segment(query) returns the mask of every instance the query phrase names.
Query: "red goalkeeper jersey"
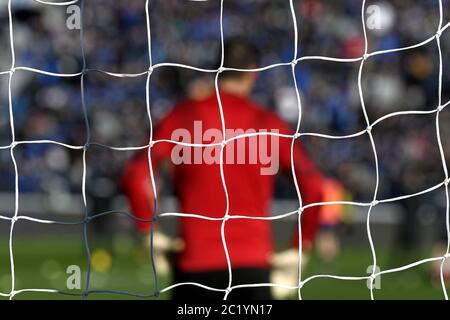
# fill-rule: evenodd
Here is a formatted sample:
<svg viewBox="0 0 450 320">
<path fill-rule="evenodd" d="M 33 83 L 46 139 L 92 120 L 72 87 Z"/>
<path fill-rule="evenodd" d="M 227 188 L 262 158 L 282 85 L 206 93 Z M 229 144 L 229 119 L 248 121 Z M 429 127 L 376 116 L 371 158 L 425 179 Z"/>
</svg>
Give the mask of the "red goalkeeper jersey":
<svg viewBox="0 0 450 320">
<path fill-rule="evenodd" d="M 270 215 L 277 169 L 292 178 L 291 153 L 292 138 L 269 136 L 250 136 L 227 142 L 223 156 L 225 180 L 229 198 L 229 215 L 264 216 Z M 220 218 L 225 215 L 227 204 L 220 173 L 220 147 L 204 147 L 184 148 L 169 142 L 157 142 L 151 149 L 152 164 L 155 174 L 163 162 L 172 163 L 171 168 L 174 189 L 180 205 L 179 212 Z M 223 137 L 217 135 L 223 131 L 217 97 L 213 95 L 201 101 L 187 101 L 175 107 L 155 128 L 153 140 L 171 140 L 204 144 L 221 142 Z M 228 268 L 221 237 L 221 222 L 194 218 L 179 218 L 179 233 L 186 245 L 177 258 L 177 266 L 180 270 L 188 272 L 218 270 Z M 273 240 L 270 221 L 247 219 L 228 219 L 225 226 L 225 239 L 233 268 L 246 267 L 269 267 L 273 246 Z M 220 93 L 228 139 L 234 135 L 264 131 L 285 134 L 293 134 L 289 126 L 274 114 L 247 99 L 226 93 Z M 153 199 L 149 175 L 148 157 L 146 150 L 135 155 L 126 165 L 123 177 L 123 187 L 134 215 L 143 219 L 150 219 L 153 212 Z M 304 205 L 322 201 L 322 175 L 303 150 L 300 140 L 295 142 L 294 149 L 294 166 Z M 302 240 L 305 248 L 311 246 L 318 224 L 318 206 L 306 209 L 302 216 Z M 138 223 L 138 229 L 144 233 L 150 228 L 150 223 Z M 299 238 L 294 231 L 293 241 Z M 292 227 L 295 231 L 297 227 L 294 222 Z"/>
</svg>

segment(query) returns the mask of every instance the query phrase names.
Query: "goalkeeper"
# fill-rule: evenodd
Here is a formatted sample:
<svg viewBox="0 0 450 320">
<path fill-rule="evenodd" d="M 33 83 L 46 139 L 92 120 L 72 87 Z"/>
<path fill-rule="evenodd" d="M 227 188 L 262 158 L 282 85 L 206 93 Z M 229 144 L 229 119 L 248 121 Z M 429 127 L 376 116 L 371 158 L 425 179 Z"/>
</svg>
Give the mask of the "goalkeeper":
<svg viewBox="0 0 450 320">
<path fill-rule="evenodd" d="M 182 217 L 179 221 L 179 241 L 174 243 L 159 232 L 155 232 L 154 251 L 158 256 L 164 250 L 177 251 L 173 268 L 174 283 L 193 282 L 224 290 L 228 285 L 228 269 L 221 236 L 221 221 Z M 226 222 L 225 237 L 232 268 L 232 285 L 271 282 L 271 271 L 282 271 L 287 275 L 295 275 L 293 282 L 282 284 L 295 286 L 298 266 L 298 233 L 294 230 L 292 238 L 292 249 L 277 255 L 273 253 L 273 240 L 270 221 L 254 219 L 231 219 Z M 218 164 L 194 163 L 171 164 L 172 182 L 183 213 L 191 213 L 217 218 L 223 217 L 226 210 L 226 201 Z M 289 126 L 275 115 L 253 102 L 249 98 L 257 78 L 257 72 L 245 72 L 227 71 L 220 74 L 219 79 L 220 96 L 224 112 L 226 127 L 231 129 L 277 130 L 281 134 L 293 134 Z M 229 215 L 268 216 L 275 185 L 275 175 L 260 175 L 262 164 L 244 163 L 231 164 L 227 163 L 223 166 L 229 197 Z M 214 128 L 221 131 L 222 127 L 216 94 L 212 91 L 206 98 L 187 100 L 178 105 L 155 127 L 153 140 L 173 140 L 173 132 L 182 127 L 194 135 L 194 121 L 201 121 L 203 130 Z M 153 195 L 149 174 L 147 151 L 141 151 L 131 158 L 124 169 L 123 187 L 134 215 L 141 219 L 151 219 L 153 212 Z M 322 201 L 322 175 L 303 150 L 298 140 L 294 147 L 294 166 L 304 205 Z M 232 39 L 225 44 L 224 66 L 238 68 L 256 68 L 259 63 L 259 53 L 252 45 L 240 39 Z M 173 299 L 180 300 L 196 299 L 203 301 L 223 299 L 224 293 L 189 285 L 181 285 L 173 288 Z M 302 215 L 302 248 L 306 254 L 311 248 L 318 224 L 318 206 L 306 209 Z M 152 163 L 155 174 L 163 163 L 173 163 L 173 150 L 177 145 L 167 142 L 155 143 L 151 150 Z M 228 299 L 243 299 L 261 300 L 273 298 L 270 287 L 237 288 L 231 291 Z M 277 137 L 279 154 L 270 155 L 278 158 L 281 172 L 292 177 L 291 158 L 291 147 L 292 139 Z M 137 229 L 144 235 L 149 235 L 150 222 L 137 222 Z M 256 151 L 246 144 L 245 148 L 248 153 Z M 184 148 L 185 152 L 196 149 L 204 150 L 209 148 Z M 272 279 L 283 281 L 279 276 L 274 278 L 272 273 Z M 244 138 L 248 143 L 251 138 Z"/>
</svg>

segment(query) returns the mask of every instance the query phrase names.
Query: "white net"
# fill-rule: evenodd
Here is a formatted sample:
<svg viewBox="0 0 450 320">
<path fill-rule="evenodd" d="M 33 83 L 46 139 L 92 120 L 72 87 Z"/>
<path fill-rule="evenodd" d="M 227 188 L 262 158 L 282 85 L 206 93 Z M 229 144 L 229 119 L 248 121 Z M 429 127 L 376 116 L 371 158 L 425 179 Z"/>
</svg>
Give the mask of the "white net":
<svg viewBox="0 0 450 320">
<path fill-rule="evenodd" d="M 302 287 L 312 280 L 319 278 L 329 278 L 347 281 L 369 281 L 370 298 L 374 299 L 374 282 L 380 275 L 400 272 L 429 262 L 441 262 L 440 280 L 444 297 L 448 299 L 443 269 L 445 261 L 450 258 L 449 187 L 450 180 L 441 137 L 440 124 L 440 114 L 450 103 L 442 100 L 443 64 L 441 45 L 441 35 L 450 27 L 450 23 L 444 23 L 444 14 L 443 1 L 439 0 L 439 24 L 434 36 L 414 45 L 373 52 L 369 52 L 368 38 L 365 18 L 366 0 L 361 3 L 361 20 L 364 36 L 364 54 L 359 58 L 345 59 L 322 56 L 299 56 L 298 44 L 299 30 L 294 5 L 293 0 L 289 1 L 294 31 L 294 48 L 291 62 L 274 64 L 255 69 L 238 69 L 225 67 L 223 59 L 224 45 L 224 35 L 223 18 L 224 0 L 220 0 L 220 27 L 222 60 L 219 69 L 205 69 L 177 63 L 163 63 L 153 64 L 152 57 L 149 5 L 150 0 L 146 0 L 146 20 L 148 51 L 148 70 L 133 74 L 117 73 L 87 68 L 84 47 L 83 25 L 81 25 L 80 38 L 83 60 L 82 71 L 71 74 L 54 73 L 16 65 L 12 6 L 13 0 L 8 0 L 9 33 L 11 56 L 10 70 L 0 71 L 0 75 L 9 76 L 8 94 L 9 100 L 9 112 L 12 140 L 10 144 L 0 148 L 4 150 L 9 150 L 15 171 L 15 208 L 13 217 L 0 216 L 2 220 L 10 222 L 9 247 L 10 265 L 12 281 L 10 292 L 0 292 L 0 295 L 12 299 L 17 295 L 26 292 L 51 292 L 65 294 L 71 294 L 60 290 L 38 288 L 18 289 L 15 280 L 14 244 L 13 237 L 15 225 L 20 219 L 45 224 L 76 224 L 84 226 L 84 242 L 89 264 L 84 292 L 78 295 L 85 297 L 96 291 L 90 289 L 90 250 L 87 237 L 87 225 L 92 220 L 109 213 L 103 213 L 88 217 L 86 190 L 86 152 L 95 142 L 91 141 L 89 125 L 84 93 L 85 75 L 93 70 L 114 77 L 124 78 L 146 76 L 146 105 L 150 129 L 148 145 L 129 147 L 116 147 L 105 145 L 100 146 L 113 150 L 122 151 L 147 150 L 155 202 L 157 198 L 151 154 L 152 147 L 157 143 L 166 142 L 191 147 L 206 147 L 217 146 L 221 147 L 220 158 L 220 173 L 226 201 L 226 210 L 222 218 L 213 218 L 196 214 L 178 212 L 157 214 L 151 221 L 170 216 L 221 221 L 221 236 L 229 274 L 228 286 L 224 288 L 212 288 L 199 283 L 177 283 L 144 295 L 127 292 L 104 290 L 104 292 L 123 294 L 141 297 L 153 297 L 181 285 L 192 285 L 223 293 L 226 300 L 232 290 L 248 287 L 280 287 L 298 292 L 298 298 L 302 299 Z M 226 137 L 226 122 L 221 101 L 218 82 L 221 73 L 226 71 L 257 72 L 287 66 L 291 68 L 297 98 L 298 116 L 295 134 L 288 135 L 266 132 L 239 135 L 216 144 L 189 144 L 168 140 L 153 140 L 153 129 L 149 93 L 149 83 L 154 70 L 168 66 L 189 69 L 201 72 L 215 74 L 215 89 L 219 105 L 223 136 Z M 292 140 L 291 157 L 293 179 L 298 198 L 299 210 L 268 217 L 260 217 L 236 215 L 229 215 L 229 199 L 223 161 L 224 149 L 229 142 L 256 135 L 270 135 Z M 301 193 L 294 169 L 293 149 L 296 140 L 308 135 L 330 139 L 348 139 L 367 135 L 371 141 L 376 171 L 376 184 L 371 202 L 361 202 L 343 201 L 315 203 L 303 205 Z M 17 146 L 25 144 L 54 144 L 67 148 L 83 151 L 83 166 L 82 189 L 83 202 L 86 209 L 84 220 L 76 222 L 64 222 L 39 219 L 19 214 L 19 173 L 14 151 Z M 435 115 L 437 139 L 445 179 L 437 185 L 417 193 L 386 199 L 378 199 L 379 173 L 377 147 L 374 140 L 372 132 L 383 121 L 389 118 L 410 114 L 419 115 Z M 377 253 L 371 233 L 371 216 L 374 208 L 377 204 L 394 202 L 428 193 L 439 189 L 445 189 L 446 197 L 446 215 L 447 247 L 444 255 L 420 260 L 394 269 L 377 270 Z M 21 141 L 16 139 L 14 122 L 13 97 L 11 88 L 14 75 L 17 70 L 57 77 L 80 77 L 81 99 L 87 130 L 87 139 L 85 145 L 72 145 L 50 140 L 41 140 Z M 332 205 L 336 204 L 367 207 L 366 230 L 370 245 L 374 267 L 370 275 L 354 276 L 319 274 L 302 279 L 302 237 L 301 216 L 308 207 Z M 419 48 L 435 41 L 439 54 L 439 72 L 438 105 L 431 111 L 407 111 L 393 112 L 375 120 L 370 119 L 366 109 L 362 81 L 363 71 L 367 60 L 376 56 Z M 233 285 L 232 263 L 227 247 L 225 232 L 226 223 L 231 219 L 247 219 L 278 220 L 297 215 L 299 243 L 298 283 L 294 286 L 280 283 L 265 283 Z M 308 60 L 327 61 L 336 63 L 359 64 L 358 84 L 359 98 L 367 129 L 349 135 L 337 136 L 315 133 L 301 132 L 302 108 L 301 99 L 295 72 L 297 63 Z M 84 0 L 60 2 L 33 0 L 45 5 L 54 6 L 80 5 L 83 17 Z M 153 275 L 156 284 L 157 276 L 155 271 Z M 137 218 L 127 214 L 132 220 Z M 154 271 L 154 258 L 152 263 Z"/>
</svg>

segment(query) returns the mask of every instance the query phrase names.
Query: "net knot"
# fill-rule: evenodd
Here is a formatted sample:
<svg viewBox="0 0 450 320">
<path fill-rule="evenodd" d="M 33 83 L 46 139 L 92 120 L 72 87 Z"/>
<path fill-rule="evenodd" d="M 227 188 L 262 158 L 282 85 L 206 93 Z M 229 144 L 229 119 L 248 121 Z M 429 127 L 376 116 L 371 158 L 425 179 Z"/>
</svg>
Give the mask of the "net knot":
<svg viewBox="0 0 450 320">
<path fill-rule="evenodd" d="M 450 259 L 450 253 L 446 253 L 443 258 L 446 259 Z"/>
<path fill-rule="evenodd" d="M 232 289 L 231 287 L 227 287 L 225 290 L 226 295 L 229 295 L 231 293 Z"/>
<path fill-rule="evenodd" d="M 435 38 L 440 38 L 442 36 L 442 32 L 443 31 L 439 30 L 437 31 L 435 36 L 437 37 Z"/>
<path fill-rule="evenodd" d="M 83 147 L 83 150 L 86 151 L 88 150 L 90 146 L 90 142 L 86 142 Z"/>
<path fill-rule="evenodd" d="M 11 219 L 12 223 L 16 223 L 19 219 L 17 216 L 13 216 Z"/>
<path fill-rule="evenodd" d="M 377 275 L 373 273 L 373 275 L 372 273 L 369 277 L 370 283 L 370 289 L 372 289 L 374 283 L 375 283 L 377 276 Z"/>
<path fill-rule="evenodd" d="M 224 147 L 227 145 L 227 140 L 223 140 L 222 142 L 221 140 L 221 146 Z"/>
<path fill-rule="evenodd" d="M 14 142 L 11 142 L 10 146 L 12 149 L 16 147 L 18 144 L 16 141 L 12 141 Z"/>
<path fill-rule="evenodd" d="M 441 106 L 438 106 L 436 110 L 438 111 L 436 112 L 440 112 L 444 109 L 444 105 L 439 105 Z"/>
<path fill-rule="evenodd" d="M 371 206 L 374 207 L 378 205 L 379 203 L 379 201 L 378 200 L 374 200 L 371 202 Z"/>
<path fill-rule="evenodd" d="M 153 73 L 154 69 L 153 65 L 152 67 L 151 65 L 148 69 L 148 73 L 151 74 Z"/>
<path fill-rule="evenodd" d="M 299 132 L 295 133 L 293 137 L 295 138 L 293 139 L 297 139 L 301 137 L 301 133 L 297 133 Z"/>
<path fill-rule="evenodd" d="M 304 207 L 300 207 L 297 211 L 299 215 L 303 214 L 304 210 Z"/>
<path fill-rule="evenodd" d="M 151 141 L 148 143 L 148 147 L 151 148 L 154 146 L 155 142 L 156 141 Z"/>
<path fill-rule="evenodd" d="M 447 178 L 444 182 L 445 186 L 448 186 L 450 183 L 450 178 Z"/>
<path fill-rule="evenodd" d="M 291 62 L 291 65 L 295 67 L 297 65 L 298 61 L 295 57 Z"/>
<path fill-rule="evenodd" d="M 364 55 L 362 57 L 363 61 L 365 61 L 369 58 L 369 54 L 368 53 L 364 53 Z"/>
<path fill-rule="evenodd" d="M 220 67 L 219 68 L 217 71 L 219 74 L 224 72 L 225 70 L 226 69 L 222 66 Z"/>
<path fill-rule="evenodd" d="M 366 129 L 367 133 L 371 133 L 373 127 L 370 125 L 369 126 L 368 125 Z"/>
<path fill-rule="evenodd" d="M 227 215 L 224 215 L 223 220 L 224 221 L 226 222 L 227 221 L 230 219 L 230 215 L 229 214 L 225 214 Z"/>
</svg>

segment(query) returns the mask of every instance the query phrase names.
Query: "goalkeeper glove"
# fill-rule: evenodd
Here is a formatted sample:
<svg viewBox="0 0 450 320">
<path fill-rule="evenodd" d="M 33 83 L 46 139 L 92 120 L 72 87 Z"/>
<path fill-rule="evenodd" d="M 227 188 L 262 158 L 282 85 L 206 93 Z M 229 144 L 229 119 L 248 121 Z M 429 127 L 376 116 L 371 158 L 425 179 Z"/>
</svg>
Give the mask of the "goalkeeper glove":
<svg viewBox="0 0 450 320">
<path fill-rule="evenodd" d="M 183 240 L 179 238 L 172 239 L 161 231 L 153 231 L 153 254 L 155 262 L 155 267 L 162 276 L 167 276 L 170 274 L 171 268 L 169 260 L 169 255 L 182 251 L 185 245 Z M 144 238 L 144 245 L 148 248 L 150 248 L 151 244 L 150 234 L 146 234 Z"/>
<path fill-rule="evenodd" d="M 298 286 L 298 272 L 299 254 L 298 249 L 292 248 L 278 253 L 275 253 L 272 258 L 272 262 L 271 283 L 289 286 Z M 292 290 L 280 287 L 272 287 L 272 293 L 275 299 L 286 299 L 292 294 Z M 304 267 L 308 261 L 308 257 L 304 252 L 302 258 L 302 267 Z"/>
</svg>

